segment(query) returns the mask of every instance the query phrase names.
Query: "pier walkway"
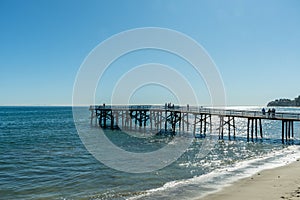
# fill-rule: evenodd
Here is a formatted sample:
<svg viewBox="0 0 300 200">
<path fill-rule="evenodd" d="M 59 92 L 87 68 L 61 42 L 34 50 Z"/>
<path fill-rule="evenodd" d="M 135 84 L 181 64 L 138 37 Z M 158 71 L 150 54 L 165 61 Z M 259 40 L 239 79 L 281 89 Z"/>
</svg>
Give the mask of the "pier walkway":
<svg viewBox="0 0 300 200">
<path fill-rule="evenodd" d="M 157 132 L 169 132 L 175 134 L 178 132 L 192 132 L 194 136 L 205 136 L 207 132 L 212 133 L 212 116 L 220 118 L 216 129 L 219 133 L 219 139 L 224 139 L 224 128 L 227 128 L 228 139 L 236 138 L 236 118 L 242 118 L 247 119 L 247 139 L 248 141 L 258 137 L 263 138 L 262 121 L 271 120 L 279 120 L 282 124 L 282 143 L 288 142 L 294 138 L 294 122 L 300 121 L 300 113 L 296 113 L 278 112 L 274 113 L 258 111 L 210 108 L 190 106 L 181 106 L 167 105 L 163 106 L 141 105 L 95 105 L 90 106 L 91 116 L 91 124 L 95 123 L 96 124 L 103 128 L 109 128 L 113 129 L 122 126 L 122 129 L 135 130 L 146 130 Z"/>
</svg>

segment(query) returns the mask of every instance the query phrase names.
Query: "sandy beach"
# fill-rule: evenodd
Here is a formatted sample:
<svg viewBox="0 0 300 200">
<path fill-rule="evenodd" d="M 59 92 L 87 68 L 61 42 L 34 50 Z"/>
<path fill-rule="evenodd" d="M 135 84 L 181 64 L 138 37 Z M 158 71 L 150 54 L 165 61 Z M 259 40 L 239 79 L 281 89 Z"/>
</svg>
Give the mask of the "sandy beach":
<svg viewBox="0 0 300 200">
<path fill-rule="evenodd" d="M 199 199 L 200 200 L 267 200 L 286 199 L 291 200 L 300 199 L 300 162 L 298 158 L 297 161 L 282 167 L 266 170 L 263 171 L 253 176 L 248 178 L 242 179 L 238 181 L 216 193 L 214 193 Z"/>
</svg>

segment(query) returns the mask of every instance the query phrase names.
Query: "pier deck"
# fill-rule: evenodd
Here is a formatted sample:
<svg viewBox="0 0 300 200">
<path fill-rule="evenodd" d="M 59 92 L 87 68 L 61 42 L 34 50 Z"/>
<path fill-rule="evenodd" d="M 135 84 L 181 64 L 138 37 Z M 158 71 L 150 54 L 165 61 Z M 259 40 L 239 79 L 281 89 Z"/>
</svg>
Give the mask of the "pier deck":
<svg viewBox="0 0 300 200">
<path fill-rule="evenodd" d="M 278 120 L 282 122 L 282 143 L 293 140 L 294 136 L 294 122 L 300 121 L 300 113 L 279 112 L 271 113 L 259 111 L 212 108 L 208 108 L 191 106 L 174 106 L 167 105 L 163 106 L 141 105 L 101 105 L 103 106 L 94 105 L 90 106 L 91 116 L 91 125 L 94 122 L 103 128 L 114 128 L 122 125 L 122 129 L 128 129 L 132 130 L 146 128 L 152 131 L 169 131 L 174 134 L 179 131 L 185 132 L 191 132 L 195 135 L 205 136 L 208 131 L 212 132 L 212 116 L 219 118 L 219 123 L 216 129 L 219 133 L 219 139 L 224 139 L 224 127 L 227 126 L 228 139 L 235 138 L 236 136 L 236 129 L 235 118 L 244 118 L 248 120 L 247 127 L 247 140 L 252 140 L 259 137 L 263 138 L 262 120 Z M 233 130 L 233 135 L 230 134 Z"/>
</svg>

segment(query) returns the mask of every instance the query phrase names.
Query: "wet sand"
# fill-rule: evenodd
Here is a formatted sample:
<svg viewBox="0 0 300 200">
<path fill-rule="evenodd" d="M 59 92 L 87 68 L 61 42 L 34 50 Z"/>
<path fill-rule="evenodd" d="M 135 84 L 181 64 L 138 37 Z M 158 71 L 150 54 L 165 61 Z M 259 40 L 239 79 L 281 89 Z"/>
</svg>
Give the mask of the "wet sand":
<svg viewBox="0 0 300 200">
<path fill-rule="evenodd" d="M 248 178 L 242 179 L 238 181 L 216 193 L 214 193 L 199 199 L 200 200 L 277 200 L 275 199 L 281 200 L 285 199 L 292 200 L 300 200 L 300 162 L 298 158 L 297 161 L 282 167 L 277 168 L 263 171 L 253 176 Z"/>
</svg>

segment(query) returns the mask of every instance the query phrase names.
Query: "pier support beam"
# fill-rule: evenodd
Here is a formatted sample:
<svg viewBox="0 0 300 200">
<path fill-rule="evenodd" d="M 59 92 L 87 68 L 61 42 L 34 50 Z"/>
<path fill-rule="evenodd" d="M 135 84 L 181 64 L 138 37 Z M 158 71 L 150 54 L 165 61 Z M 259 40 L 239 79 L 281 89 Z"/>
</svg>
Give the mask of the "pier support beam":
<svg viewBox="0 0 300 200">
<path fill-rule="evenodd" d="M 250 127 L 249 129 L 250 125 L 250 119 L 248 117 L 248 119 L 247 122 L 248 120 L 247 125 L 247 140 L 249 143 L 249 131 Z"/>
<path fill-rule="evenodd" d="M 233 128 L 234 135 L 234 139 L 236 138 L 236 134 L 235 129 L 236 129 L 235 124 L 235 117 L 230 116 L 219 116 L 220 120 L 219 131 L 219 138 L 223 140 L 224 136 L 224 126 L 228 125 L 227 127 L 228 139 L 231 140 L 231 128 Z M 227 117 L 227 120 L 225 120 L 226 118 Z"/>
<path fill-rule="evenodd" d="M 208 129 L 208 125 L 210 128 L 210 132 L 212 128 L 210 127 L 212 126 L 211 121 L 211 115 L 209 114 L 205 114 L 199 113 L 201 114 L 194 113 L 194 126 L 193 133 L 194 137 L 201 137 L 199 138 L 205 137 Z"/>
<path fill-rule="evenodd" d="M 263 138 L 263 134 L 262 127 L 261 119 L 259 119 L 259 123 L 260 131 L 260 137 Z"/>
<path fill-rule="evenodd" d="M 258 139 L 258 126 L 259 124 L 260 138 L 263 138 L 263 132 L 261 119 L 257 118 L 248 118 L 247 127 L 247 140 L 249 143 L 250 139 L 250 130 L 251 132 L 251 140 L 253 143 L 254 139 L 254 135 L 255 133 L 255 138 Z"/>
<path fill-rule="evenodd" d="M 291 141 L 291 139 L 294 139 L 294 121 L 290 120 L 282 120 L 282 144 L 287 143 Z"/>
<path fill-rule="evenodd" d="M 253 136 L 254 128 L 253 130 L 254 124 L 254 119 L 251 119 L 251 139 L 253 143 Z"/>
</svg>

